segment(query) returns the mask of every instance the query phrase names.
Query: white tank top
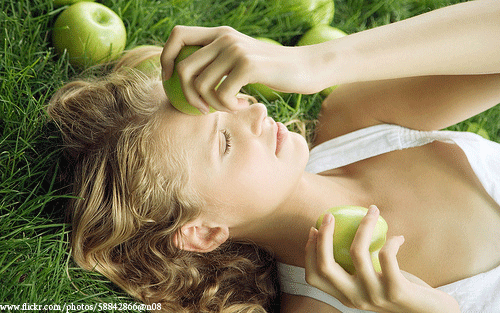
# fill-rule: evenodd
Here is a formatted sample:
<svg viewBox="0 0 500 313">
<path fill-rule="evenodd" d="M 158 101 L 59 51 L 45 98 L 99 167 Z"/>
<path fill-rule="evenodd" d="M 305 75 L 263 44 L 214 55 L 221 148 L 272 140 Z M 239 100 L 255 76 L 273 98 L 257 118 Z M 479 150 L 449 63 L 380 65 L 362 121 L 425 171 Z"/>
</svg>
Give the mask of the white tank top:
<svg viewBox="0 0 500 313">
<path fill-rule="evenodd" d="M 439 131 L 418 131 L 395 125 L 382 124 L 362 129 L 330 140 L 315 147 L 310 151 L 310 157 L 305 170 L 312 173 L 319 173 L 392 151 L 421 146 L 434 141 L 438 141 L 457 144 L 464 152 L 472 168 L 487 192 L 500 205 L 500 144 L 485 139 L 478 135 L 467 132 Z M 463 312 L 500 313 L 500 265 L 492 270 L 449 284 L 437 288 L 453 296 L 458 302 Z M 282 292 L 295 295 L 310 297 L 328 304 L 343 312 L 352 313 L 365 311 L 349 308 L 345 306 L 332 296 L 307 284 L 305 280 L 305 268 L 278 263 L 278 267 Z M 492 238 L 492 240 L 500 240 L 500 238 Z"/>
</svg>

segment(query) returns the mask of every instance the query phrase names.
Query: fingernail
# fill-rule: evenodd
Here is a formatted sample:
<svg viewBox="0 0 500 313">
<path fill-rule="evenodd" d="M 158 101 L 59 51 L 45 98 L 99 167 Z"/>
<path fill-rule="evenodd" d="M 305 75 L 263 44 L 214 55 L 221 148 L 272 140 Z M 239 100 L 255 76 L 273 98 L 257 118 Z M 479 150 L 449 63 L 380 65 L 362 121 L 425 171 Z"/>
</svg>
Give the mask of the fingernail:
<svg viewBox="0 0 500 313">
<path fill-rule="evenodd" d="M 209 113 L 210 112 L 209 108 L 206 104 L 202 103 L 200 103 L 200 105 L 198 109 L 201 110 L 199 111 L 205 115 Z"/>
<path fill-rule="evenodd" d="M 315 237 L 315 229 L 316 228 L 312 227 L 310 229 L 309 235 L 309 239 L 308 239 L 309 241 L 313 241 Z"/>
<path fill-rule="evenodd" d="M 369 206 L 368 210 L 368 214 L 374 214 L 378 212 L 379 211 L 377 207 L 374 205 L 370 205 L 372 206 Z"/>
<path fill-rule="evenodd" d="M 333 218 L 333 215 L 331 213 L 327 213 L 327 215 L 326 213 L 323 219 L 322 224 L 322 225 L 326 225 L 330 224 Z"/>
<path fill-rule="evenodd" d="M 402 241 L 402 243 L 401 243 L 402 245 L 405 241 L 405 238 L 402 234 L 400 237 Z"/>
</svg>

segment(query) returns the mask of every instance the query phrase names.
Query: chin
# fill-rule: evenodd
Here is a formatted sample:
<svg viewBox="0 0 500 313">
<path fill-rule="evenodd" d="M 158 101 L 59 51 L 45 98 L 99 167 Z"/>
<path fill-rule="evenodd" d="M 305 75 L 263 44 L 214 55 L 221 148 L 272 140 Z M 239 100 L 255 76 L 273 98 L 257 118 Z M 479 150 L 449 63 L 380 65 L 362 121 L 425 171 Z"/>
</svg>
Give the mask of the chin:
<svg viewBox="0 0 500 313">
<path fill-rule="evenodd" d="M 305 168 L 309 158 L 309 149 L 308 144 L 305 138 L 301 135 L 297 133 L 291 132 L 290 134 L 294 144 L 294 149 L 292 153 L 296 155 L 297 165 L 302 171 L 306 169 Z"/>
</svg>

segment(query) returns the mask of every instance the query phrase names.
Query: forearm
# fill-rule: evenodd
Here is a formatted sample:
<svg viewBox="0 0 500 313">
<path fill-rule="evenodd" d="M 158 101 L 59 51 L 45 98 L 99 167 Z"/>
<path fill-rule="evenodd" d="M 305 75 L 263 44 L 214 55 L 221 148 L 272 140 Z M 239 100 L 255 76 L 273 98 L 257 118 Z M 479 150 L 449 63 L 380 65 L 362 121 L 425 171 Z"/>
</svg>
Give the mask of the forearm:
<svg viewBox="0 0 500 313">
<path fill-rule="evenodd" d="M 358 33 L 316 46 L 317 60 L 321 60 L 321 68 L 331 69 L 325 78 L 333 84 L 429 75 L 450 75 L 500 73 L 500 15 L 500 1 L 479 0 L 446 7 L 405 20 Z"/>
</svg>

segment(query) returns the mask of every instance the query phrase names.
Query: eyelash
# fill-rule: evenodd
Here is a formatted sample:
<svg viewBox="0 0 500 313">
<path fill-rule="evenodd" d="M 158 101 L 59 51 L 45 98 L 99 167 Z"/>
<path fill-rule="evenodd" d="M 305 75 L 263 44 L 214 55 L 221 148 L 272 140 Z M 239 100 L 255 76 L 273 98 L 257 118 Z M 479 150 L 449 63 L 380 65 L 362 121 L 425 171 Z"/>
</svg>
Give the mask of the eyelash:
<svg viewBox="0 0 500 313">
<path fill-rule="evenodd" d="M 231 147 L 231 135 L 228 131 L 224 129 L 222 132 L 225 137 L 226 147 L 224 153 L 224 154 L 228 154 Z"/>
</svg>

